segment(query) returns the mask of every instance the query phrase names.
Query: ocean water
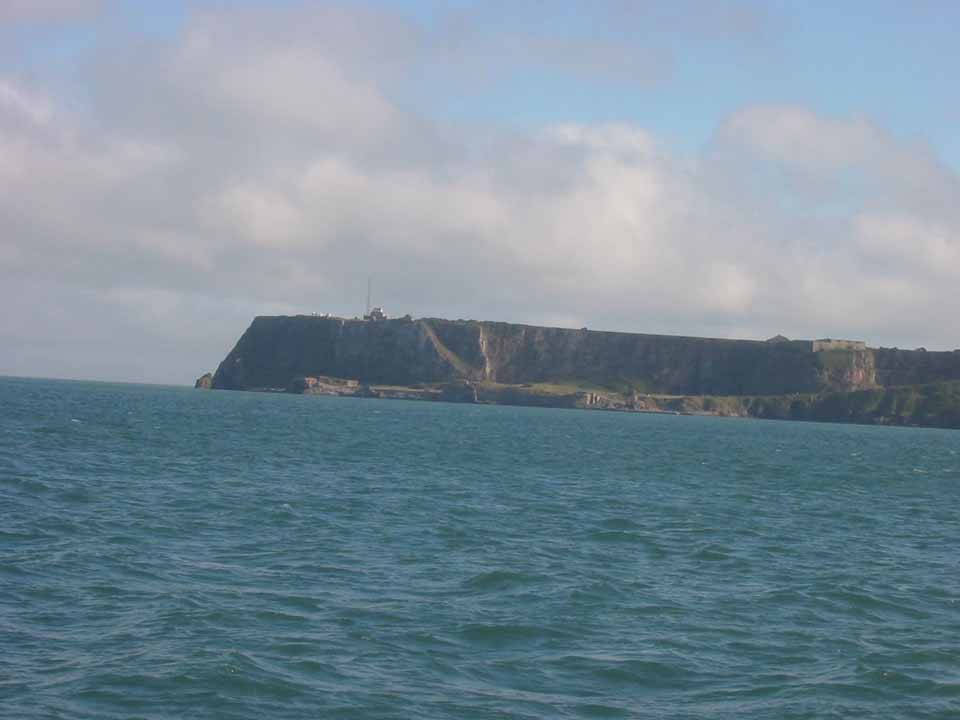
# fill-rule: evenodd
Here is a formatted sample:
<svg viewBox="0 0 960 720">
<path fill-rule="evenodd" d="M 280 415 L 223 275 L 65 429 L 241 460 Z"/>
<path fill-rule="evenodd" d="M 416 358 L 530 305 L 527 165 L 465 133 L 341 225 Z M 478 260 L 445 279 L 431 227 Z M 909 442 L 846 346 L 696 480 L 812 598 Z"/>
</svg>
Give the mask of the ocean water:
<svg viewBox="0 0 960 720">
<path fill-rule="evenodd" d="M 960 432 L 221 392 L 148 386 L 0 379 L 0 718 L 957 718 L 960 707 Z"/>
</svg>

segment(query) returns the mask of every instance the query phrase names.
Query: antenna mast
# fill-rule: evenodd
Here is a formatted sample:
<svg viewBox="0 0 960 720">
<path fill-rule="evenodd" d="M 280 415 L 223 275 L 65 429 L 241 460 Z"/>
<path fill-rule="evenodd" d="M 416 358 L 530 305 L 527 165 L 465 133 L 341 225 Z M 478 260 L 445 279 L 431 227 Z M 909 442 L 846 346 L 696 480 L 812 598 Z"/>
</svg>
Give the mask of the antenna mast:
<svg viewBox="0 0 960 720">
<path fill-rule="evenodd" d="M 365 315 L 369 315 L 371 307 L 371 299 L 372 279 L 372 275 L 369 275 L 368 278 L 367 288 L 366 307 Z"/>
</svg>

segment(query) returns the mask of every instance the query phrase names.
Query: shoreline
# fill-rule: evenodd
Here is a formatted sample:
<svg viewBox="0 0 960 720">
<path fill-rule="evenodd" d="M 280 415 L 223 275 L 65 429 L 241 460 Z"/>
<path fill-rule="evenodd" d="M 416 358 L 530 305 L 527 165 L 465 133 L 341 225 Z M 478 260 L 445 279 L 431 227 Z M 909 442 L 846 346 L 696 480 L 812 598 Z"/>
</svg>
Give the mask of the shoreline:
<svg viewBox="0 0 960 720">
<path fill-rule="evenodd" d="M 313 376 L 295 379 L 288 387 L 256 387 L 230 392 L 252 392 L 315 396 L 329 396 L 485 405 L 497 405 L 681 416 L 767 419 L 898 427 L 922 427 L 960 430 L 960 413 L 953 411 L 941 414 L 923 413 L 914 403 L 912 412 L 896 411 L 896 395 L 905 393 L 911 398 L 948 390 L 960 396 L 960 383 L 941 383 L 928 386 L 907 386 L 811 395 L 767 396 L 700 396 L 653 394 L 623 394 L 599 388 L 588 389 L 574 386 L 542 384 L 511 385 L 462 381 L 414 386 L 382 385 L 347 379 Z M 888 404 L 893 411 L 862 412 L 872 395 L 878 408 Z"/>
</svg>

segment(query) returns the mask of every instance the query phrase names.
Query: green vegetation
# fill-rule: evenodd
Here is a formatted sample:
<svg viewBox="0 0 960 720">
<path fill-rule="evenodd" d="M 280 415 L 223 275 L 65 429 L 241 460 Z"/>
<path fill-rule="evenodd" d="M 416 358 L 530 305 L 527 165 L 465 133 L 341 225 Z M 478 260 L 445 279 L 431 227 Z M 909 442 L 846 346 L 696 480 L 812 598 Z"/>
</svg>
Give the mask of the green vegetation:
<svg viewBox="0 0 960 720">
<path fill-rule="evenodd" d="M 939 427 L 960 427 L 960 381 L 951 381 L 931 384 L 902 386 L 845 392 L 833 392 L 814 395 L 796 395 L 732 398 L 741 401 L 748 415 L 764 418 L 897 425 L 916 425 Z"/>
<path fill-rule="evenodd" d="M 537 394 L 552 395 L 570 395 L 582 392 L 605 393 L 609 393 L 612 389 L 598 385 L 587 383 L 572 382 L 550 383 L 534 383 L 523 386 L 530 391 Z"/>
</svg>

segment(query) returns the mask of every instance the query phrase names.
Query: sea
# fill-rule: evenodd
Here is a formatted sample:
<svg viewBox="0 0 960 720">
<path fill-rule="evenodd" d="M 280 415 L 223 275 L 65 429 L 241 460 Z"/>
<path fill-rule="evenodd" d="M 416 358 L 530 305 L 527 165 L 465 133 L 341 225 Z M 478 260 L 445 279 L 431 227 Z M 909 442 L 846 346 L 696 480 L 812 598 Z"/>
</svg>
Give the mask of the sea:
<svg viewBox="0 0 960 720">
<path fill-rule="evenodd" d="M 175 387 L 0 378 L 0 717 L 13 719 L 554 718 L 956 718 L 960 716 L 960 439 L 958 431 L 214 391 Z"/>
</svg>

